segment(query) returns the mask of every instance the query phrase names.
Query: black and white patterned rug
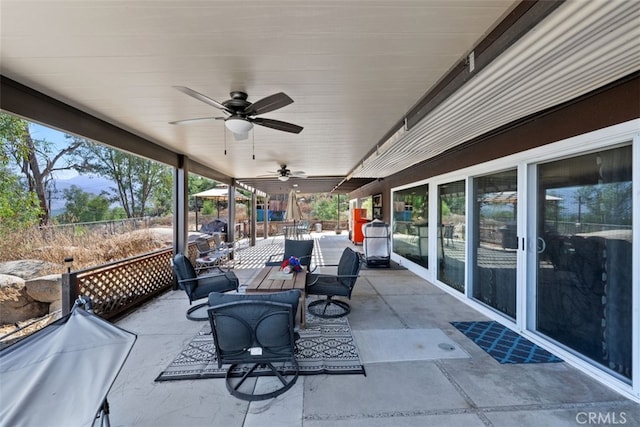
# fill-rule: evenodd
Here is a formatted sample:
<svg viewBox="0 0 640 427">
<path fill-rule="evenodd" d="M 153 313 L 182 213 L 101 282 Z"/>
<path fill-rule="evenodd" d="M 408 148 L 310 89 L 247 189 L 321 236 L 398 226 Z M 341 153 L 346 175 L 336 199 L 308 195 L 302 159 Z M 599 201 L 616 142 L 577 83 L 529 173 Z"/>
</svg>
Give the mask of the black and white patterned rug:
<svg viewBox="0 0 640 427">
<path fill-rule="evenodd" d="M 299 331 L 300 339 L 296 342 L 298 367 L 300 375 L 330 374 L 365 374 L 349 323 L 345 317 L 336 319 L 322 319 L 307 313 L 307 328 Z M 224 365 L 218 369 L 214 343 L 209 323 L 207 323 L 159 376 L 154 381 L 166 381 L 213 378 L 224 378 L 228 366 Z"/>
</svg>

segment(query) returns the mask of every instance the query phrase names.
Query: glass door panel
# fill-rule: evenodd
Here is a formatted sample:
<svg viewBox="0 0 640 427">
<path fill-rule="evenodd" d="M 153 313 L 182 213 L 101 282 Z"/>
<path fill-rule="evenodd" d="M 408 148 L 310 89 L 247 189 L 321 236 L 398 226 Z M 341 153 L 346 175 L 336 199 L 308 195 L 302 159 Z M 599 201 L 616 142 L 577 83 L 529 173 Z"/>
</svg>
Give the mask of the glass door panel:
<svg viewBox="0 0 640 427">
<path fill-rule="evenodd" d="M 466 222 L 465 205 L 466 201 L 465 186 L 465 180 L 444 184 L 438 186 L 438 204 L 439 208 L 438 215 L 438 279 L 444 283 L 461 292 L 465 292 L 465 226 Z"/>
<path fill-rule="evenodd" d="M 473 289 L 472 293 L 474 298 L 514 319 L 516 315 L 516 276 L 518 240 L 517 235 L 517 171 L 513 170 L 474 179 L 474 211 Z"/>
<path fill-rule="evenodd" d="M 537 170 L 537 278 L 536 327 L 538 331 L 617 373 L 626 380 L 631 379 L 632 331 L 631 316 L 632 306 L 632 146 L 618 148 L 538 165 Z"/>
<path fill-rule="evenodd" d="M 423 267 L 428 268 L 428 211 L 429 189 L 427 184 L 396 191 L 393 194 L 393 228 L 392 241 L 393 251 L 399 255 Z"/>
</svg>

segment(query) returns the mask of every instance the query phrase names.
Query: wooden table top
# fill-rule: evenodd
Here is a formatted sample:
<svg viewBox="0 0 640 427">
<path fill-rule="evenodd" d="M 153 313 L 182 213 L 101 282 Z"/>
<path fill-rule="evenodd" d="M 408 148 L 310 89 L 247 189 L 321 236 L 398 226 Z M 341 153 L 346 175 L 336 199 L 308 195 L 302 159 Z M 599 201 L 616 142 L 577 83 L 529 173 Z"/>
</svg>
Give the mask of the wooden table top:
<svg viewBox="0 0 640 427">
<path fill-rule="evenodd" d="M 273 266 L 271 267 L 264 267 L 247 285 L 246 292 L 276 292 L 294 289 L 299 289 L 303 291 L 305 290 L 306 275 L 305 271 L 294 273 L 293 274 L 290 279 L 283 279 L 276 276 L 282 276 L 280 270 L 280 266 Z"/>
</svg>

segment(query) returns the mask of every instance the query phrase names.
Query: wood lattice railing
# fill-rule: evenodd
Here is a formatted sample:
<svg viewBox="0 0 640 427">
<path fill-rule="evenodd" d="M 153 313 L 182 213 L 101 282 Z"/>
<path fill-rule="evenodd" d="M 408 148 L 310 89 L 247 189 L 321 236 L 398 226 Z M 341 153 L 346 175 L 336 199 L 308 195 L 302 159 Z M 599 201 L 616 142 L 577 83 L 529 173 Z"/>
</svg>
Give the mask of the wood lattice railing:
<svg viewBox="0 0 640 427">
<path fill-rule="evenodd" d="M 78 296 L 86 296 L 91 299 L 94 313 L 105 319 L 111 319 L 173 287 L 174 283 L 174 277 L 171 266 L 172 248 L 168 248 L 87 269 L 70 272 L 62 276 L 62 309 L 64 314 L 70 310 Z M 197 253 L 195 245 L 189 243 L 188 250 L 189 258 L 194 259 Z"/>
</svg>

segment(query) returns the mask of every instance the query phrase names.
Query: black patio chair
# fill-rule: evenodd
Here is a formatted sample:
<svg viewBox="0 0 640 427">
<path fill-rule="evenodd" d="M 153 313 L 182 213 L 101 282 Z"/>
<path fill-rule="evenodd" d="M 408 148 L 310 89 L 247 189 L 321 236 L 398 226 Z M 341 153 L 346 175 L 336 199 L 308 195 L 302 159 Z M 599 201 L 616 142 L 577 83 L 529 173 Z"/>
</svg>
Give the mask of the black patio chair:
<svg viewBox="0 0 640 427">
<path fill-rule="evenodd" d="M 238 289 L 239 281 L 235 274 L 230 271 L 226 272 L 218 269 L 220 273 L 197 275 L 195 270 L 189 259 L 183 254 L 179 253 L 174 256 L 172 264 L 173 270 L 176 276 L 179 287 L 185 291 L 189 299 L 190 306 L 193 301 L 208 297 L 211 292 L 224 292 Z M 208 301 L 189 308 L 186 314 L 187 318 L 191 320 L 207 320 L 207 317 L 196 317 L 193 313 L 208 304 Z"/>
<path fill-rule="evenodd" d="M 336 296 L 351 298 L 352 291 L 358 277 L 363 260 L 362 254 L 349 248 L 345 248 L 341 256 L 337 269 L 337 274 L 333 275 L 327 274 L 318 274 L 312 273 L 307 275 L 306 284 L 306 293 L 309 295 L 317 295 L 326 296 L 326 299 L 319 299 L 310 303 L 308 307 L 309 312 L 319 317 L 326 318 L 335 318 L 347 315 L 350 311 L 350 305 L 345 301 L 333 299 Z M 332 308 L 334 305 L 336 309 Z"/>
<path fill-rule="evenodd" d="M 266 266 L 277 266 L 281 265 L 283 261 L 288 259 L 293 256 L 299 259 L 302 266 L 307 267 L 307 271 L 312 271 L 310 267 L 311 266 L 312 254 L 314 246 L 314 240 L 296 240 L 286 239 L 284 246 L 284 253 L 271 255 L 265 265 Z"/>
<path fill-rule="evenodd" d="M 278 396 L 291 388 L 297 381 L 299 370 L 295 355 L 295 342 L 298 336 L 295 330 L 295 317 L 301 292 L 296 290 L 263 294 L 231 294 L 211 293 L 209 297 L 210 308 L 208 313 L 214 340 L 218 367 L 229 363 L 225 378 L 227 389 L 235 397 L 249 401 L 265 400 Z M 276 389 L 262 394 L 256 393 L 253 384 L 243 385 L 247 379 L 267 374 L 276 376 L 282 384 Z"/>
<path fill-rule="evenodd" d="M 196 249 L 198 254 L 198 257 L 204 257 L 216 249 L 211 247 L 208 240 L 204 238 L 200 237 L 195 240 Z"/>
</svg>

